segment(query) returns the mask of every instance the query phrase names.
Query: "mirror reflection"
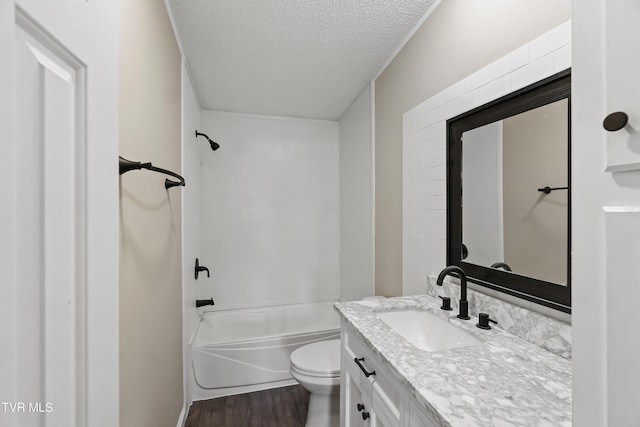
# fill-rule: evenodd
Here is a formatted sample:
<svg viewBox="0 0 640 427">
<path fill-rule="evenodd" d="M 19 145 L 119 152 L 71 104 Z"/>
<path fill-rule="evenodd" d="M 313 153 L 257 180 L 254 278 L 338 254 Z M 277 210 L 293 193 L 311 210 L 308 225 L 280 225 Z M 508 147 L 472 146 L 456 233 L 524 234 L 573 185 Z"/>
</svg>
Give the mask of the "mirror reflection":
<svg viewBox="0 0 640 427">
<path fill-rule="evenodd" d="M 462 237 L 464 262 L 495 268 L 562 285 L 567 283 L 568 222 L 569 142 L 569 106 L 566 98 L 462 133 Z"/>
<path fill-rule="evenodd" d="M 566 70 L 447 120 L 447 264 L 462 267 L 469 280 L 475 284 L 569 313 L 571 309 L 571 264 L 570 260 L 571 228 L 570 150 L 571 70 Z"/>
</svg>

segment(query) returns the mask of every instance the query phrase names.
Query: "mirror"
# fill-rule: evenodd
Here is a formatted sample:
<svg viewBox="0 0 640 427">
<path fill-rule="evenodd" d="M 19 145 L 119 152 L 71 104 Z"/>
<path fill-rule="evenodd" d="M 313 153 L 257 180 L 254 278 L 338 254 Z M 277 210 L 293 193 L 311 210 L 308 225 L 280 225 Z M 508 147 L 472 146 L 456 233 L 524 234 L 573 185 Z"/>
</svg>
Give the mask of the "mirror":
<svg viewBox="0 0 640 427">
<path fill-rule="evenodd" d="M 462 240 L 468 251 L 467 262 L 488 267 L 500 263 L 498 267 L 518 274 L 565 285 L 567 281 L 568 189 L 568 99 L 564 99 L 464 132 L 462 136 Z M 549 187 L 549 193 L 545 193 L 544 187 Z"/>
<path fill-rule="evenodd" d="M 448 264 L 462 266 L 472 282 L 570 313 L 570 72 L 566 71 L 447 121 L 448 161 L 447 177 L 448 193 L 448 229 L 447 240 Z"/>
</svg>

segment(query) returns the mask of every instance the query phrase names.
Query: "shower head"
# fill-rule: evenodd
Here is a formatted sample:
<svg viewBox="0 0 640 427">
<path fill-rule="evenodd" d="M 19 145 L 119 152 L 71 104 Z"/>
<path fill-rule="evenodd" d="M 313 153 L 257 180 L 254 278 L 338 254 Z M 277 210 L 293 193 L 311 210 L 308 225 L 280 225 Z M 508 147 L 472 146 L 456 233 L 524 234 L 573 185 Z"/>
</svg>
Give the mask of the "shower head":
<svg viewBox="0 0 640 427">
<path fill-rule="evenodd" d="M 219 148 L 220 148 L 220 145 L 209 138 L 206 134 L 202 133 L 201 133 L 196 130 L 195 134 L 197 138 L 199 136 L 204 136 L 208 141 L 210 144 L 212 150 L 215 151 Z"/>
</svg>

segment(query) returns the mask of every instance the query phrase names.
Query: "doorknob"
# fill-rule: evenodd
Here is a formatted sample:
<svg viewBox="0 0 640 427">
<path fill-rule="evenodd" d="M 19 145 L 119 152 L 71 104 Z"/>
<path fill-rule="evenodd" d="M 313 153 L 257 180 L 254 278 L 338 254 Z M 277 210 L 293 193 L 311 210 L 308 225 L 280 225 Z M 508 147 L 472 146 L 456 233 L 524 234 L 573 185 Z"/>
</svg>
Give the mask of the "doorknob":
<svg viewBox="0 0 640 427">
<path fill-rule="evenodd" d="M 617 131 L 623 128 L 627 125 L 628 121 L 628 115 L 623 112 L 615 112 L 610 114 L 605 118 L 603 122 L 603 126 L 606 130 L 611 132 L 613 131 Z"/>
</svg>

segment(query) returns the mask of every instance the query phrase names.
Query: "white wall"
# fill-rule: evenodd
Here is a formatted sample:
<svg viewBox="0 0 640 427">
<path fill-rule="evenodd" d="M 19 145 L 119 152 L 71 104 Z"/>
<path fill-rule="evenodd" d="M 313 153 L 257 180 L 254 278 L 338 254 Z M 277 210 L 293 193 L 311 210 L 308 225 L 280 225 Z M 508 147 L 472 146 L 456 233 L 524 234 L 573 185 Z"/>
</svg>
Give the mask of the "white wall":
<svg viewBox="0 0 640 427">
<path fill-rule="evenodd" d="M 573 425 L 607 425 L 607 374 L 606 370 L 607 336 L 607 288 L 605 267 L 603 262 L 605 249 L 600 243 L 604 240 L 602 210 L 604 195 L 609 188 L 605 188 L 601 182 L 600 172 L 604 170 L 604 150 L 601 146 L 602 119 L 607 113 L 603 107 L 606 101 L 606 95 L 604 78 L 606 67 L 604 62 L 605 48 L 604 2 L 600 0 L 574 1 L 574 67 L 572 71 L 572 140 L 581 142 L 572 146 L 572 281 L 582 286 L 572 286 L 573 348 Z"/>
<path fill-rule="evenodd" d="M 346 300 L 354 300 L 374 294 L 372 200 L 372 104 L 371 87 L 367 86 L 341 118 L 339 124 L 339 165 L 340 187 L 340 281 L 341 285 L 340 296 Z"/>
<path fill-rule="evenodd" d="M 467 262 L 488 266 L 496 262 L 504 262 L 503 228 L 502 159 L 502 120 L 465 132 L 463 137 L 462 163 L 464 172 L 462 176 L 463 194 L 463 233 L 462 240 L 469 252 Z"/>
<path fill-rule="evenodd" d="M 183 359 L 185 402 L 187 406 L 192 402 L 190 381 L 191 377 L 191 359 L 189 343 L 197 326 L 199 318 L 198 311 L 195 306 L 195 301 L 199 296 L 199 287 L 203 280 L 196 281 L 194 275 L 194 260 L 202 255 L 202 156 L 204 152 L 204 139 L 200 140 L 195 138 L 195 129 L 200 130 L 201 118 L 201 113 L 183 58 L 182 74 L 182 174 L 185 179 L 186 185 L 182 190 L 183 199 L 182 210 L 182 248 L 183 324 Z"/>
<path fill-rule="evenodd" d="M 447 0 L 439 2 L 437 7 L 375 81 L 375 142 L 376 164 L 375 168 L 376 278 L 376 293 L 395 297 L 402 293 L 403 273 L 403 229 L 402 156 L 402 114 L 470 74 L 530 41 L 534 38 L 571 18 L 571 0 L 497 0 L 485 1 Z"/>
<path fill-rule="evenodd" d="M 569 232 L 568 219 L 569 191 L 555 191 L 547 195 L 535 190 L 544 186 L 561 187 L 569 185 L 569 146 L 566 142 L 569 134 L 568 107 L 569 101 L 564 99 L 509 117 L 503 121 L 503 137 L 506 142 L 503 148 L 504 261 L 518 274 L 561 284 L 567 284 L 567 256 Z"/>
<path fill-rule="evenodd" d="M 120 427 L 152 426 L 163 427 L 175 426 L 183 408 L 182 293 L 182 186 L 165 190 L 163 175 L 146 171 L 132 171 L 120 177 L 120 231 L 119 306 Z M 154 0 L 121 2 L 120 14 L 119 133 L 120 155 L 136 161 L 150 161 L 156 166 L 181 173 L 181 57 L 164 3 Z M 116 161 L 106 157 L 105 162 Z"/>
<path fill-rule="evenodd" d="M 637 42 L 637 29 L 625 25 L 609 26 L 607 20 L 616 21 L 618 12 L 637 20 L 637 3 L 596 0 L 575 0 L 574 5 L 573 31 L 574 45 L 572 80 L 572 139 L 577 142 L 572 147 L 572 246 L 573 386 L 573 425 L 578 426 L 638 426 L 640 417 L 638 403 L 640 399 L 638 353 L 638 231 L 637 223 L 623 231 L 627 237 L 614 235 L 611 221 L 621 213 L 607 212 L 602 207 L 617 207 L 622 212 L 631 210 L 640 205 L 640 172 L 605 173 L 609 144 L 622 144 L 632 148 L 634 140 L 623 141 L 628 135 L 626 130 L 608 133 L 602 127 L 603 118 L 613 111 L 622 110 L 630 115 L 630 126 L 636 127 L 638 109 L 628 108 L 627 101 L 618 106 L 606 105 L 624 99 L 615 89 L 616 84 L 606 79 L 620 78 L 619 60 L 623 58 L 628 73 L 635 73 L 639 59 L 617 43 L 610 33 L 620 27 L 631 44 Z M 625 84 L 624 93 L 636 99 L 640 96 L 637 84 Z M 615 245 L 608 239 L 615 237 Z"/>
<path fill-rule="evenodd" d="M 202 230 L 203 250 L 200 262 L 211 269 L 211 279 L 204 279 L 199 285 L 203 297 L 213 297 L 216 305 L 213 309 L 256 306 L 333 299 L 339 297 L 339 239 L 338 126 L 336 122 L 202 111 L 202 130 L 222 146 L 216 152 L 206 149 L 203 153 L 203 223 Z"/>
</svg>

